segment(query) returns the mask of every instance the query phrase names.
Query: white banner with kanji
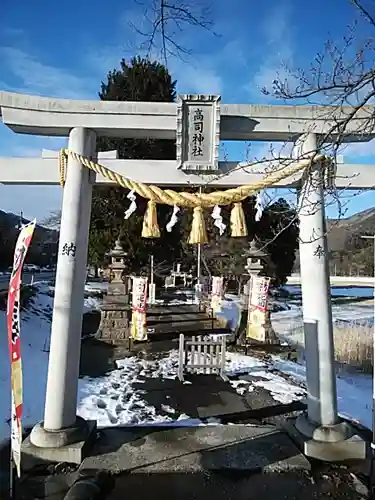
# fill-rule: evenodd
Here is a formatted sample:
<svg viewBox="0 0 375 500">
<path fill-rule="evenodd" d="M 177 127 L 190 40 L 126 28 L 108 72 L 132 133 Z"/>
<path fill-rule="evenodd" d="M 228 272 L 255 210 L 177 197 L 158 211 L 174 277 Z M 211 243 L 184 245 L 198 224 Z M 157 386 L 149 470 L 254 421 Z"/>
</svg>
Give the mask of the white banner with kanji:
<svg viewBox="0 0 375 500">
<path fill-rule="evenodd" d="M 146 317 L 148 278 L 142 277 L 132 277 L 132 311 L 131 330 L 130 334 L 132 339 L 136 341 L 147 341 L 147 324 Z"/>
<path fill-rule="evenodd" d="M 265 332 L 266 313 L 267 309 L 268 297 L 270 282 L 270 277 L 251 276 L 250 283 L 248 311 L 247 333 L 246 337 L 257 341 L 264 342 L 266 337 Z"/>
<path fill-rule="evenodd" d="M 16 468 L 18 477 L 20 477 L 21 471 L 21 457 L 22 425 L 21 421 L 23 402 L 23 388 L 22 369 L 21 348 L 20 325 L 20 307 L 21 279 L 24 262 L 35 230 L 36 221 L 34 220 L 21 228 L 15 247 L 13 265 L 12 271 L 9 282 L 7 306 L 7 319 L 8 339 L 11 369 L 11 406 L 12 410 L 11 421 L 11 448 L 13 458 Z"/>
<path fill-rule="evenodd" d="M 222 304 L 224 296 L 224 278 L 222 277 L 212 277 L 211 303 L 211 308 L 213 312 L 214 313 L 221 312 L 222 308 Z"/>
</svg>

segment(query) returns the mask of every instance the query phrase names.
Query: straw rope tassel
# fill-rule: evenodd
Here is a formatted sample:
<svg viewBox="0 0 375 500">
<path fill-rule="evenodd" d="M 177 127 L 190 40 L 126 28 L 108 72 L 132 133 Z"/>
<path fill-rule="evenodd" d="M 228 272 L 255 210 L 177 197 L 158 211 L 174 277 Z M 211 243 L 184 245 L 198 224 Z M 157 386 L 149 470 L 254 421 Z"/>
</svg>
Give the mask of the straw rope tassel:
<svg viewBox="0 0 375 500">
<path fill-rule="evenodd" d="M 193 217 L 190 235 L 189 240 L 189 244 L 203 244 L 208 243 L 208 239 L 205 224 L 203 209 L 200 205 L 194 208 Z"/>
<path fill-rule="evenodd" d="M 248 236 L 247 226 L 246 224 L 246 220 L 243 208 L 242 203 L 238 202 L 239 203 L 234 203 L 230 216 L 231 234 L 232 237 L 244 237 Z"/>
<path fill-rule="evenodd" d="M 143 219 L 142 236 L 144 238 L 160 238 L 160 231 L 157 218 L 157 209 L 155 201 L 150 200 L 147 205 L 147 208 Z"/>
</svg>

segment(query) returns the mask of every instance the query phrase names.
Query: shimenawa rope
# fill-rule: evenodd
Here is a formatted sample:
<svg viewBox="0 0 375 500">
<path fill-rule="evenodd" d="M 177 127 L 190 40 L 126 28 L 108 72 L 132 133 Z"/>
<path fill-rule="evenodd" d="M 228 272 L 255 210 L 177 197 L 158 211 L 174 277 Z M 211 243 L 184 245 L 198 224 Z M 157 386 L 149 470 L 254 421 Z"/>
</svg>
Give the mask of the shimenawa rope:
<svg viewBox="0 0 375 500">
<path fill-rule="evenodd" d="M 304 158 L 297 162 L 291 160 L 292 163 L 268 174 L 261 180 L 255 183 L 225 190 L 208 193 L 200 193 L 178 192 L 168 189 L 162 189 L 154 185 L 148 185 L 134 181 L 115 172 L 100 164 L 69 149 L 61 149 L 59 154 L 60 184 L 64 188 L 67 162 L 69 156 L 86 167 L 121 186 L 135 192 L 140 196 L 149 200 L 141 236 L 148 238 L 160 237 L 160 233 L 157 222 L 156 207 L 157 203 L 194 209 L 192 228 L 189 243 L 207 243 L 207 235 L 204 225 L 203 208 L 218 205 L 224 206 L 234 204 L 231 219 L 232 237 L 238 237 L 248 236 L 241 201 L 261 190 L 277 183 L 289 177 L 310 166 L 314 162 L 322 161 L 323 166 L 331 160 L 324 155 L 320 155 Z"/>
</svg>

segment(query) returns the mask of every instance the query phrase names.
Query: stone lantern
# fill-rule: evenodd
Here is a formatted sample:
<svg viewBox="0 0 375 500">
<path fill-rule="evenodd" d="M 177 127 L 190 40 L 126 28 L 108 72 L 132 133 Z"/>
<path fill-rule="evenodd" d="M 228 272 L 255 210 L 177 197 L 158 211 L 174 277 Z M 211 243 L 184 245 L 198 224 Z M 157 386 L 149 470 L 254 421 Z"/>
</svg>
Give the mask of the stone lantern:
<svg viewBox="0 0 375 500">
<path fill-rule="evenodd" d="M 106 254 L 111 258 L 111 262 L 109 266 L 110 272 L 108 290 L 107 296 L 106 297 L 107 301 L 116 301 L 128 303 L 129 295 L 128 296 L 127 281 L 123 278 L 124 270 L 126 269 L 125 260 L 127 254 L 122 247 L 119 239 L 117 239 L 114 248 Z"/>
<path fill-rule="evenodd" d="M 263 269 L 263 265 L 264 261 L 268 258 L 268 254 L 260 249 L 257 244 L 255 239 L 253 239 L 248 250 L 242 255 L 247 257 L 247 264 L 245 267 L 249 274 L 259 275 L 259 274 Z"/>
<path fill-rule="evenodd" d="M 245 285 L 244 290 L 243 305 L 247 313 L 249 299 L 251 276 L 258 276 L 264 268 L 264 264 L 269 258 L 268 253 L 259 248 L 255 239 L 253 239 L 248 250 L 242 255 L 247 258 L 247 262 L 245 268 L 250 276 L 249 282 Z M 265 321 L 265 343 L 270 344 L 279 344 L 279 341 L 273 328 L 271 322 L 270 311 L 267 307 Z"/>
<path fill-rule="evenodd" d="M 244 252 L 243 257 L 246 257 L 246 264 L 245 269 L 250 276 L 253 275 L 258 276 L 263 269 L 264 268 L 263 264 L 268 256 L 266 252 L 261 250 L 258 246 L 255 239 L 253 239 L 250 244 L 250 247 Z M 244 292 L 243 303 L 247 310 L 250 287 L 250 280 L 244 285 Z"/>
<path fill-rule="evenodd" d="M 130 315 L 129 296 L 127 282 L 124 278 L 124 272 L 126 268 L 125 259 L 127 255 L 123 249 L 119 240 L 116 240 L 114 248 L 107 254 L 111 259 L 111 264 L 109 265 L 110 273 L 108 288 L 108 292 L 104 297 L 101 309 L 101 320 L 96 338 L 102 341 L 113 344 L 120 344 L 129 343 L 129 327 Z"/>
</svg>

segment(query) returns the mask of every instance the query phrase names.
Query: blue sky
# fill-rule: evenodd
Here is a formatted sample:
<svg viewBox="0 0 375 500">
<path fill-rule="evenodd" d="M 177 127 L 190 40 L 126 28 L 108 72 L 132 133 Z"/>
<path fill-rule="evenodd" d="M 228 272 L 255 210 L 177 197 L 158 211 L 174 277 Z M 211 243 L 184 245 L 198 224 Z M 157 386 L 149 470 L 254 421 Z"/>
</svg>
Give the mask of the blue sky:
<svg viewBox="0 0 375 500">
<path fill-rule="evenodd" d="M 178 80 L 178 92 L 221 94 L 223 103 L 275 103 L 260 92 L 260 87 L 269 86 L 284 61 L 291 67 L 308 68 L 316 53 L 321 50 L 328 35 L 333 39 L 341 37 L 354 16 L 353 9 L 348 0 L 320 0 L 304 3 L 302 9 L 300 0 L 269 0 L 265 2 L 252 2 L 241 0 L 214 0 L 212 11 L 213 26 L 219 37 L 201 29 L 188 29 L 179 36 L 179 42 L 192 50 L 192 55 L 185 57 L 185 61 L 174 58 L 169 59 L 170 72 Z M 119 59 L 137 54 L 143 41 L 130 25 L 144 26 L 144 8 L 134 1 L 122 2 L 111 0 L 98 4 L 84 0 L 66 0 L 62 3 L 43 0 L 35 2 L 4 0 L 0 22 L 0 89 L 31 94 L 78 99 L 97 99 L 97 92 L 108 71 L 118 66 Z M 0 209 L 16 212 L 23 210 L 26 217 L 35 217 L 41 221 L 49 212 L 60 208 L 62 193 L 58 187 L 10 186 L 0 185 Z M 66 143 L 64 139 L 15 135 L 0 123 L 0 156 L 39 156 L 42 148 L 58 149 Z M 346 161 L 361 163 L 375 162 L 372 144 L 349 146 L 345 152 Z M 373 206 L 373 191 L 357 196 L 345 197 L 346 216 Z M 227 144 L 230 159 L 243 160 L 247 146 Z M 250 153 L 258 156 L 270 148 L 269 144 L 255 143 L 250 146 Z M 336 216 L 336 207 L 330 206 L 327 211 L 329 216 Z"/>
</svg>

